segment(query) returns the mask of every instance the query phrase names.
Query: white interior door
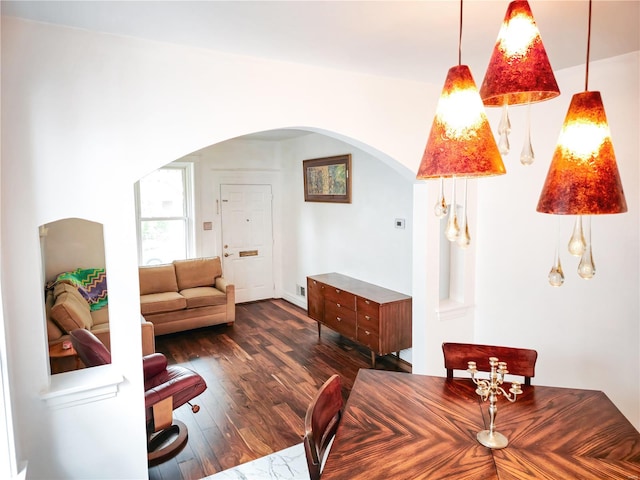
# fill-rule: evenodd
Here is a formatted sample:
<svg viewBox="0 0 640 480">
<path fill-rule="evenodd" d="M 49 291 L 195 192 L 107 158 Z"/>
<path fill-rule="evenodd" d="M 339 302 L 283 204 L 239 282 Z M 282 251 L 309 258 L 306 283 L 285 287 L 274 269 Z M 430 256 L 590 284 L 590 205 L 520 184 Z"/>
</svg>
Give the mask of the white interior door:
<svg viewBox="0 0 640 480">
<path fill-rule="evenodd" d="M 273 298 L 274 291 L 272 249 L 273 240 L 272 229 L 272 194 L 270 185 L 249 185 L 221 184 L 221 221 L 223 270 L 225 277 L 235 285 L 236 302 L 239 303 L 269 298 Z"/>
</svg>

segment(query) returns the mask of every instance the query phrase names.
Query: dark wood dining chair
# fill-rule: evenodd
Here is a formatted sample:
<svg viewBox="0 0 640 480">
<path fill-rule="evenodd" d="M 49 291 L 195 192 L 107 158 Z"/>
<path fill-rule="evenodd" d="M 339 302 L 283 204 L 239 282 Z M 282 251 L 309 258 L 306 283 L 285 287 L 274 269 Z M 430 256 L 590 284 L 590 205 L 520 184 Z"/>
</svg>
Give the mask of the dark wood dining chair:
<svg viewBox="0 0 640 480">
<path fill-rule="evenodd" d="M 304 447 L 311 480 L 319 480 L 324 458 L 338 427 L 342 414 L 343 400 L 341 390 L 341 378 L 335 373 L 320 388 L 313 399 L 307 410 L 305 418 L 305 426 Z"/>
<path fill-rule="evenodd" d="M 444 362 L 448 378 L 453 378 L 453 370 L 467 370 L 469 361 L 475 361 L 478 371 L 486 372 L 490 372 L 489 357 L 497 357 L 499 361 L 503 361 L 507 363 L 507 369 L 510 374 L 524 377 L 524 385 L 531 385 L 531 378 L 535 376 L 535 366 L 538 354 L 536 350 L 510 347 L 463 343 L 449 343 L 445 342 L 442 346 L 444 357 Z"/>
</svg>

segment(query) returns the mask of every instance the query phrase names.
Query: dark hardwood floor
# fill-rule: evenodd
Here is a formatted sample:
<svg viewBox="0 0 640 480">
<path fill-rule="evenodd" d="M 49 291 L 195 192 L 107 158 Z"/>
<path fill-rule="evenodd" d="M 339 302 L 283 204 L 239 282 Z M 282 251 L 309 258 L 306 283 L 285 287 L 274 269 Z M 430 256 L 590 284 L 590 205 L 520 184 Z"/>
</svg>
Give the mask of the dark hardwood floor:
<svg viewBox="0 0 640 480">
<path fill-rule="evenodd" d="M 318 388 L 333 373 L 341 374 L 343 384 L 343 397 L 347 399 L 359 368 L 371 368 L 370 351 L 324 327 L 318 339 L 317 324 L 306 315 L 306 311 L 284 300 L 277 299 L 236 305 L 236 323 L 231 327 L 223 325 L 156 337 L 156 350 L 165 354 L 171 363 L 181 364 L 196 371 L 203 376 L 208 386 L 207 390 L 193 401 L 202 408 L 194 415 L 187 404 L 174 411 L 175 417 L 188 425 L 189 439 L 185 449 L 173 459 L 149 469 L 149 479 L 154 480 L 184 480 L 199 479 L 301 442 L 303 435 L 303 422 L 307 407 Z M 410 365 L 392 355 L 377 358 L 376 369 L 410 371 Z"/>
</svg>

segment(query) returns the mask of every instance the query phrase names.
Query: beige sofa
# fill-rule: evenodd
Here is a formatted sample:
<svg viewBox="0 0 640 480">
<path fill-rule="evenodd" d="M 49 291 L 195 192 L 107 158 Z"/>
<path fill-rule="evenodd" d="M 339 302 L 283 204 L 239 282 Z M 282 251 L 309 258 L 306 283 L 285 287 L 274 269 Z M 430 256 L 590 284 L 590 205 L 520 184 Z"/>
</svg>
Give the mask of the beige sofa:
<svg viewBox="0 0 640 480">
<path fill-rule="evenodd" d="M 222 277 L 221 261 L 219 257 L 175 260 L 169 264 L 139 267 L 140 298 L 141 312 L 146 320 L 153 323 L 155 334 L 160 335 L 223 323 L 230 325 L 235 321 L 235 288 Z"/>
<path fill-rule="evenodd" d="M 110 351 L 110 335 L 108 306 L 92 312 L 90 305 L 75 287 L 67 283 L 60 282 L 47 291 L 45 304 L 46 306 L 47 330 L 49 349 L 70 339 L 69 332 L 77 328 L 85 328 L 95 334 Z M 147 355 L 155 352 L 155 338 L 153 324 L 141 318 L 142 348 L 142 354 Z M 53 373 L 74 369 L 73 358 L 66 361 L 58 358 L 56 368 L 52 369 Z"/>
</svg>

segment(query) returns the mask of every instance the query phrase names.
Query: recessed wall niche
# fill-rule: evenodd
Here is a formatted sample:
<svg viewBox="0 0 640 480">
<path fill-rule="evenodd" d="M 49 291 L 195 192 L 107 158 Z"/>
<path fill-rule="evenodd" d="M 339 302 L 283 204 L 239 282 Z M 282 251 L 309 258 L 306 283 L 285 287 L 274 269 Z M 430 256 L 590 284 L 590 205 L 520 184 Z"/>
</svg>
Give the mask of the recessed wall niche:
<svg viewBox="0 0 640 480">
<path fill-rule="evenodd" d="M 110 349 L 109 319 L 107 301 L 107 290 L 103 225 L 92 221 L 76 218 L 67 218 L 39 226 L 44 281 L 43 290 L 45 304 L 49 362 L 52 375 L 85 367 L 70 346 L 69 331 L 75 328 L 88 328 Z"/>
</svg>

